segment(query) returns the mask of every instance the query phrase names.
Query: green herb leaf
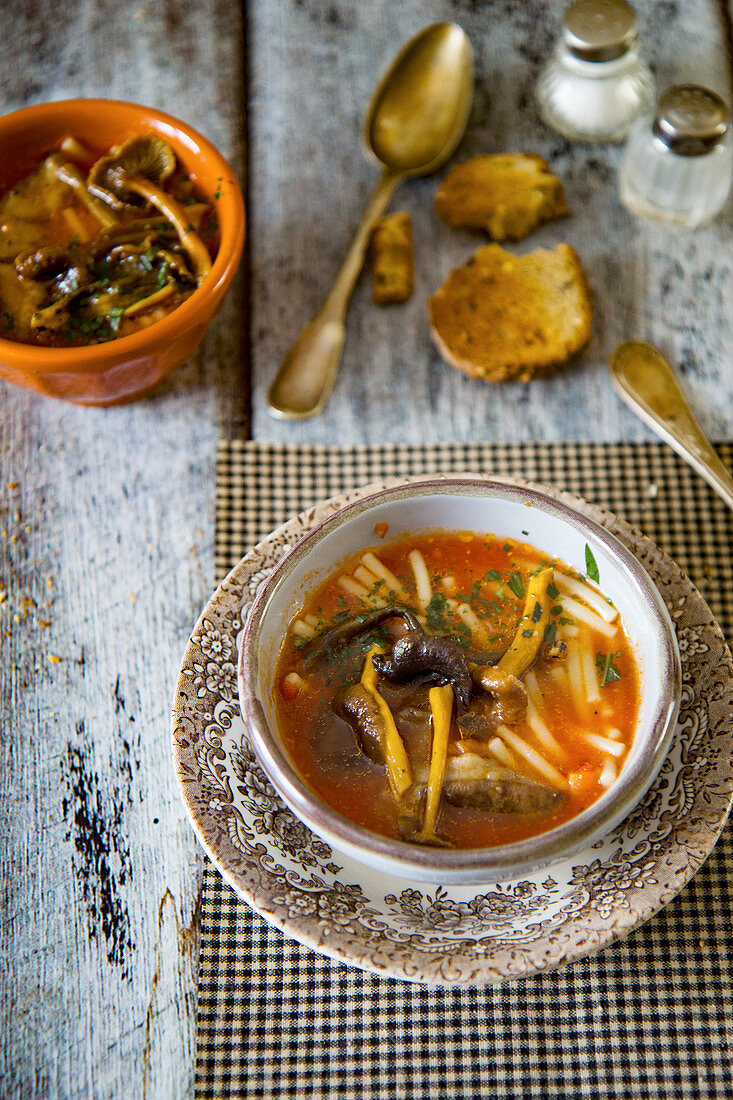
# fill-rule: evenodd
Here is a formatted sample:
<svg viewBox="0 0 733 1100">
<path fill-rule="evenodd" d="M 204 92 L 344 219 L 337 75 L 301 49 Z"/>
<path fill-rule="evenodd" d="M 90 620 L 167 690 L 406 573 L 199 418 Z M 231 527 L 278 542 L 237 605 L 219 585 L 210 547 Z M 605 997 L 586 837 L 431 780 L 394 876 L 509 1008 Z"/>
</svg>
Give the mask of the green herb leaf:
<svg viewBox="0 0 733 1100">
<path fill-rule="evenodd" d="M 547 588 L 547 592 L 552 600 L 556 600 L 559 596 L 559 590 L 555 584 L 552 581 Z"/>
<path fill-rule="evenodd" d="M 585 550 L 586 573 L 589 578 L 596 583 L 599 583 L 599 572 L 598 567 L 590 546 L 586 543 Z"/>
<path fill-rule="evenodd" d="M 496 569 L 490 569 L 485 575 L 485 579 L 487 582 L 496 581 L 500 580 L 500 572 Z"/>
<path fill-rule="evenodd" d="M 524 598 L 525 592 L 523 582 L 520 573 L 511 573 L 507 582 L 509 587 L 516 596 L 521 599 Z"/>
<path fill-rule="evenodd" d="M 545 643 L 550 644 L 555 640 L 557 625 L 553 622 L 546 626 L 544 633 L 544 639 Z"/>
<path fill-rule="evenodd" d="M 611 653 L 605 654 L 601 652 L 597 652 L 595 661 L 600 680 L 600 686 L 603 687 L 608 683 L 618 681 L 621 677 L 621 673 L 614 661 L 620 658 L 620 650 L 615 653 Z"/>
<path fill-rule="evenodd" d="M 532 622 L 537 623 L 540 619 L 542 615 L 542 608 L 540 603 L 536 602 L 532 615 Z"/>
<path fill-rule="evenodd" d="M 442 593 L 435 591 L 426 607 L 426 613 L 428 626 L 433 630 L 439 630 L 444 628 L 445 624 L 446 598 Z"/>
<path fill-rule="evenodd" d="M 563 609 L 562 605 L 558 604 L 551 608 L 551 615 L 559 615 L 562 613 Z"/>
<path fill-rule="evenodd" d="M 527 628 L 522 630 L 522 636 L 526 638 L 527 638 L 531 637 L 534 633 L 534 632 L 531 628 Z"/>
</svg>

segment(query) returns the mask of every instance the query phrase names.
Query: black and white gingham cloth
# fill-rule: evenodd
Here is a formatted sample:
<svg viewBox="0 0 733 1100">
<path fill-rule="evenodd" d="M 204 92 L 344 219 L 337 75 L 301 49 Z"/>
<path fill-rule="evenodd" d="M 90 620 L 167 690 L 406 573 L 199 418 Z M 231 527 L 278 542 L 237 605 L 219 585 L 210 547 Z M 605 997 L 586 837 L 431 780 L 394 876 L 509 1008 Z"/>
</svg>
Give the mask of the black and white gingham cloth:
<svg viewBox="0 0 733 1100">
<path fill-rule="evenodd" d="M 733 1097 L 733 844 L 729 825 L 698 875 L 666 909 L 624 941 L 556 972 L 494 987 L 435 990 L 370 975 L 318 955 L 270 927 L 231 891 L 211 865 L 205 871 L 202 907 L 196 1095 L 197 1099 L 430 1100 L 495 1097 L 507 1100 L 636 1098 L 654 1100 Z M 611 509 L 645 532 L 677 561 L 700 588 L 729 639 L 733 636 L 733 516 L 719 500 L 669 449 L 657 444 L 565 444 L 392 446 L 339 449 L 228 442 L 220 445 L 217 481 L 216 565 L 222 577 L 247 549 L 282 521 L 318 500 L 382 477 L 439 472 L 484 472 L 551 483 Z M 720 455 L 730 467 L 733 447 L 724 445 Z"/>
</svg>

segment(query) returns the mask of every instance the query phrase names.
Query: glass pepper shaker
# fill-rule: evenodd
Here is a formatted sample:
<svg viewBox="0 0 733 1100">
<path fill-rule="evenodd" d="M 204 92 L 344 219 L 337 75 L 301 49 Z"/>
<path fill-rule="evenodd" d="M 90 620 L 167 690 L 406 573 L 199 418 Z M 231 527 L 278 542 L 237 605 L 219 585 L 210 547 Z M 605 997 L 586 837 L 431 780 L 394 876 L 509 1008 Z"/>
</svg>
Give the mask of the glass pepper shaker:
<svg viewBox="0 0 733 1100">
<path fill-rule="evenodd" d="M 592 142 L 618 142 L 625 138 L 631 126 L 640 114 L 652 109 L 655 93 L 654 78 L 639 52 L 637 21 L 634 10 L 626 0 L 577 0 L 564 11 L 562 38 L 553 57 L 542 70 L 536 88 L 536 96 L 541 116 L 547 125 L 572 140 Z"/>
<path fill-rule="evenodd" d="M 729 111 L 723 99 L 713 91 L 698 85 L 686 84 L 671 87 L 661 98 L 655 114 L 639 120 L 625 149 L 619 176 L 620 197 L 625 206 L 635 215 L 683 228 L 695 228 L 709 222 L 722 208 L 729 192 L 733 168 L 729 130 Z"/>
</svg>

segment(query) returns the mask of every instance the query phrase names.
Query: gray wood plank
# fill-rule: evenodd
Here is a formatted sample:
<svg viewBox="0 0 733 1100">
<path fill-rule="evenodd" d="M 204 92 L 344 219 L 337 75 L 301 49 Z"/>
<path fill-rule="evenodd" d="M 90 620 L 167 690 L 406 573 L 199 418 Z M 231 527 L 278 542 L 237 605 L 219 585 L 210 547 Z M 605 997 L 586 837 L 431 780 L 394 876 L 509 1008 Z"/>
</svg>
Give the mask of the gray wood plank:
<svg viewBox="0 0 733 1100">
<path fill-rule="evenodd" d="M 648 432 L 616 397 L 604 368 L 608 353 L 623 338 L 643 338 L 658 343 L 681 368 L 702 422 L 713 436 L 728 437 L 733 429 L 733 372 L 729 369 L 733 318 L 731 206 L 711 227 L 685 236 L 642 225 L 625 212 L 616 196 L 615 176 L 620 149 L 572 145 L 545 128 L 536 117 L 532 90 L 539 66 L 552 48 L 562 4 L 497 0 L 493 3 L 390 0 L 323 2 L 316 0 L 254 0 L 250 15 L 253 63 L 251 173 L 254 402 L 254 439 L 312 442 L 648 438 Z M 374 308 L 368 278 L 362 278 L 349 313 L 347 343 L 336 391 L 323 416 L 300 423 L 274 421 L 266 412 L 266 390 L 290 344 L 326 295 L 377 175 L 359 149 L 359 124 L 375 80 L 401 43 L 424 23 L 439 19 L 456 20 L 470 35 L 477 57 L 476 96 L 471 126 L 455 160 L 483 152 L 522 150 L 543 154 L 564 181 L 572 217 L 546 227 L 515 248 L 520 252 L 566 240 L 577 249 L 588 271 L 596 300 L 595 341 L 569 370 L 547 381 L 496 387 L 468 379 L 442 362 L 429 339 L 425 301 L 453 267 L 463 263 L 484 238 L 444 227 L 433 210 L 436 178 L 403 184 L 391 206 L 413 214 L 417 269 L 415 295 L 405 307 Z M 684 79 L 707 83 L 729 96 L 718 13 L 714 1 L 638 0 L 644 50 L 656 69 L 660 87 Z"/>
<path fill-rule="evenodd" d="M 213 584 L 214 463 L 217 436 L 243 430 L 240 280 L 197 355 L 144 402 L 112 410 L 79 409 L 0 384 L 0 580 L 8 596 L 0 606 L 0 705 L 2 709 L 3 902 L 0 1001 L 5 1041 L 0 1054 L 0 1093 L 3 1097 L 188 1098 L 193 1095 L 198 902 L 202 857 L 179 796 L 170 761 L 169 708 L 183 646 Z M 225 0 L 127 5 L 105 0 L 42 2 L 7 7 L 0 52 L 2 112 L 46 99 L 99 94 L 155 104 L 186 120 L 213 140 L 242 171 L 242 53 L 240 7 Z"/>
</svg>

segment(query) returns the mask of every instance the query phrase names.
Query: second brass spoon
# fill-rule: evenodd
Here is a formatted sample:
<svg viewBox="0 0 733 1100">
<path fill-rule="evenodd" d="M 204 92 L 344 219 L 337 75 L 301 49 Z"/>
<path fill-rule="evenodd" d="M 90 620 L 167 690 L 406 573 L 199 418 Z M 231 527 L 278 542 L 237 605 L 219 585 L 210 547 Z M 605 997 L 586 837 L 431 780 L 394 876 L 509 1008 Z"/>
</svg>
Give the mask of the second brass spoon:
<svg viewBox="0 0 733 1100">
<path fill-rule="evenodd" d="M 344 314 L 363 265 L 371 231 L 387 206 L 398 183 L 406 177 L 431 174 L 451 156 L 465 131 L 473 96 L 473 52 L 465 32 L 455 24 L 439 23 L 429 26 L 407 42 L 379 84 L 365 116 L 363 132 L 368 151 L 384 170 L 330 294 L 320 312 L 307 324 L 281 366 L 269 393 L 269 412 L 278 418 L 297 419 L 309 417 L 322 410 L 334 385 L 345 337 Z"/>
<path fill-rule="evenodd" d="M 612 377 L 622 397 L 646 423 L 684 458 L 711 486 L 728 505 L 733 509 L 733 477 L 718 457 L 694 415 L 670 365 L 661 353 L 649 343 L 630 341 L 622 344 L 613 352 L 609 360 Z"/>
</svg>

